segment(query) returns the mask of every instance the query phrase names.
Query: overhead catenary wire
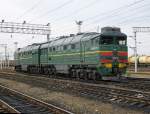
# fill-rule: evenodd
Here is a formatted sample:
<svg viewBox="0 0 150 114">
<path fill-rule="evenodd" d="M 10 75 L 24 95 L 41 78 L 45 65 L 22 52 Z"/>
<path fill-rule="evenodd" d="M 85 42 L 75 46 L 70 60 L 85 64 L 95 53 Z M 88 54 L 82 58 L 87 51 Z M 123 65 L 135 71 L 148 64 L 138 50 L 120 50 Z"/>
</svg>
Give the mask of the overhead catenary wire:
<svg viewBox="0 0 150 114">
<path fill-rule="evenodd" d="M 121 21 L 119 21 L 115 24 L 120 25 L 130 23 L 140 22 L 140 21 L 150 18 L 150 15 L 144 15 L 146 14 L 143 15 L 132 17 L 127 18 Z"/>
<path fill-rule="evenodd" d="M 96 17 L 96 18 L 99 17 L 104 17 L 104 15 L 108 15 L 109 17 L 109 15 L 118 13 L 122 11 L 122 10 L 126 10 L 126 9 L 136 5 L 146 0 L 139 0 L 134 2 L 133 2 L 122 6 L 118 8 L 116 8 L 112 10 L 104 12 L 101 13 L 94 16 L 89 17 L 83 20 L 85 21 L 90 20 Z"/>
<path fill-rule="evenodd" d="M 73 3 L 74 0 L 69 0 L 67 1 L 52 9 L 48 11 L 43 14 L 39 15 L 38 17 L 34 18 L 28 22 L 36 21 L 40 19 L 49 14 L 56 12 L 58 10 L 59 10 L 69 4 Z"/>
<path fill-rule="evenodd" d="M 145 7 L 150 5 L 150 4 L 145 4 L 141 6 L 136 8 L 132 9 L 132 12 L 129 12 L 127 11 L 131 9 L 129 9 L 127 10 L 122 13 L 123 12 L 121 12 L 117 14 L 117 13 L 113 15 L 111 15 L 111 18 L 105 18 L 107 17 L 100 18 L 94 21 L 93 23 L 95 23 L 99 21 L 100 19 L 102 23 L 102 20 L 104 23 L 104 21 L 108 23 L 110 22 L 110 23 L 114 22 L 118 22 L 117 23 L 123 20 L 133 17 L 135 17 L 135 14 L 139 13 L 138 14 L 138 15 L 141 14 L 140 12 L 142 12 L 143 15 L 144 10 L 150 9 L 149 8 L 149 7 Z M 143 7 L 144 9 L 142 9 Z M 148 8 L 146 9 L 144 8 Z"/>
<path fill-rule="evenodd" d="M 108 14 L 112 13 L 112 12 L 114 12 L 114 10 L 116 10 L 119 9 L 119 13 L 120 11 L 124 11 L 125 10 L 124 6 L 128 6 L 128 7 L 126 7 L 126 9 L 131 7 L 131 6 L 134 6 L 137 5 L 138 3 L 143 2 L 144 0 L 140 0 L 139 2 L 137 2 L 136 3 L 134 2 L 134 4 L 133 3 L 128 4 L 121 7 L 122 8 L 122 10 L 120 8 L 117 8 L 113 10 L 111 10 L 112 12 L 106 12 Z M 107 16 L 105 17 L 105 16 L 103 16 L 101 18 L 103 18 L 103 19 L 99 19 L 99 20 L 104 20 L 104 21 L 108 19 L 110 20 L 110 18 Z M 67 27 L 64 27 L 63 30 L 60 31 L 65 31 L 65 30 L 73 29 L 74 27 L 69 27 L 68 29 Z M 93 22 L 89 24 L 83 25 L 86 26 L 86 27 L 93 24 L 94 21 L 92 20 Z M 136 10 L 135 8 L 133 9 L 132 10 L 134 10 L 135 9 Z M 95 18 L 94 20 L 98 18 Z M 60 29 L 57 29 L 57 30 L 60 30 Z M 131 10 L 131 9 L 128 9 Z M 144 7 L 144 6 L 143 6 Z M 114 13 L 113 13 L 114 14 Z M 115 14 L 116 14 L 116 13 Z"/>
<path fill-rule="evenodd" d="M 16 18 L 17 21 L 18 19 L 22 18 L 29 13 L 32 13 L 30 12 L 37 8 L 37 5 L 38 7 L 43 0 L 38 0 L 35 4 L 28 9 L 26 11 Z"/>
<path fill-rule="evenodd" d="M 122 7 L 120 7 L 110 11 L 111 12 L 105 12 L 101 14 L 100 13 L 99 16 L 97 15 L 96 16 L 97 17 L 102 16 L 100 15 L 102 15 L 102 14 L 107 15 L 107 13 L 113 14 L 114 13 L 120 12 L 121 9 L 125 9 L 132 6 L 133 6 L 139 3 L 145 1 L 143 0 L 139 0 L 137 1 L 130 3 L 132 4 L 127 4 Z M 91 6 L 92 4 L 91 3 L 95 4 L 98 0 L 94 0 L 96 1 L 93 1 L 89 4 L 88 4 L 84 7 L 80 8 L 79 9 L 74 11 L 74 12 L 78 13 L 78 10 L 79 12 L 82 8 L 82 12 L 84 8 L 86 9 L 87 8 Z M 53 9 L 47 12 L 48 13 L 55 11 L 55 9 L 57 10 L 58 7 L 56 8 Z M 85 21 L 83 20 L 87 21 L 87 20 L 91 19 L 91 18 L 91 17 L 88 19 L 89 18 L 82 20 Z M 38 19 L 37 17 L 37 20 L 40 19 L 41 15 Z M 64 18 L 61 18 L 62 21 Z M 42 15 L 46 15 L 46 13 L 44 14 Z M 55 22 L 58 20 L 54 20 Z M 104 17 L 106 16 L 103 17 L 105 18 L 108 16 Z M 64 5 L 63 3 L 62 7 Z M 95 16 L 93 17 L 92 18 L 96 17 Z M 74 14 L 73 12 L 72 14 Z M 60 7 L 59 6 L 59 8 L 60 8 Z M 59 10 L 59 9 L 58 8 L 58 10 Z M 68 16 L 67 15 L 67 17 L 68 17 Z M 70 17 L 70 16 L 69 15 L 69 17 Z M 63 28 L 63 30 L 64 30 L 64 29 Z M 125 8 L 125 7 L 126 7 L 126 8 Z"/>
<path fill-rule="evenodd" d="M 144 1 L 145 0 L 140 0 L 133 2 L 129 4 L 124 5 L 124 6 L 105 12 L 99 13 L 98 14 L 94 16 L 88 17 L 82 20 L 85 21 L 92 20 L 93 18 L 104 17 L 106 16 L 104 15 L 108 16 L 107 15 L 115 14 L 119 12 L 123 9 L 124 10 L 127 8 L 131 7 L 140 3 Z M 50 22 L 56 22 L 60 20 L 63 20 L 67 17 L 69 17 L 70 19 L 71 15 L 72 15 L 82 12 L 84 8 L 85 9 L 90 7 L 94 4 L 97 3 L 97 0 L 95 2 L 94 0 L 92 5 L 92 3 L 90 3 L 86 6 L 82 8 L 80 8 L 72 12 L 70 12 L 72 13 L 68 15 L 70 16 L 67 15 L 63 17 L 56 19 L 53 21 Z"/>
<path fill-rule="evenodd" d="M 55 20 L 51 22 L 55 22 L 61 20 L 61 21 L 69 17 L 70 17 L 75 14 L 78 15 L 76 14 L 80 13 L 86 9 L 90 7 L 91 7 L 97 3 L 101 1 L 102 0 L 95 0 L 91 2 L 86 5 L 85 6 L 78 9 L 66 15 L 56 19 L 53 19 Z M 68 17 L 68 15 L 69 15 L 69 16 Z"/>
<path fill-rule="evenodd" d="M 117 14 L 118 12 L 122 12 L 121 11 L 130 7 L 138 4 L 144 1 L 145 0 L 140 0 L 136 1 L 131 3 L 132 4 L 127 4 L 123 6 L 107 12 L 104 12 L 100 14 L 90 17 L 87 18 L 82 21 L 86 21 L 92 19 L 92 21 L 96 19 L 99 20 L 99 16 L 101 18 L 105 18 L 102 20 L 106 21 L 108 19 L 109 20 L 111 15 Z M 48 12 L 50 13 L 54 13 L 53 12 L 53 11 L 56 12 L 54 11 L 56 10 L 51 10 Z M 95 1 L 95 4 L 97 0 L 93 1 L 93 4 Z M 85 9 L 88 8 L 88 4 L 86 8 L 85 6 Z M 64 18 L 61 18 L 62 21 Z M 54 20 L 55 22 L 58 20 Z M 75 12 L 78 13 L 78 11 Z M 83 7 L 82 9 L 84 9 Z M 60 10 L 59 8 L 58 10 Z M 52 11 L 52 12 L 50 12 L 50 11 Z M 105 15 L 102 15 L 103 14 Z"/>
<path fill-rule="evenodd" d="M 133 18 L 134 19 L 134 23 L 137 22 L 135 23 L 139 22 L 142 22 L 143 20 L 146 21 L 147 20 L 148 22 L 150 18 L 150 14 L 149 16 L 143 16 L 145 17 L 141 16 Z M 125 20 L 121 22 L 117 23 L 117 25 L 118 25 L 127 24 L 125 23 L 131 24 L 132 23 L 133 25 L 133 21 L 130 20 L 132 19 L 127 19 L 129 20 Z"/>
<path fill-rule="evenodd" d="M 107 12 L 104 12 L 98 15 L 100 16 L 99 18 L 95 18 L 96 19 L 100 21 L 100 20 L 104 20 L 104 21 L 108 19 L 109 21 L 114 14 L 116 15 L 117 13 L 127 9 L 128 8 L 129 8 L 136 5 L 144 1 L 145 0 L 138 0 L 140 1 L 133 2 L 129 4 L 127 4 L 123 6 L 112 10 Z M 83 20 L 84 21 L 94 18 L 95 16 L 90 17 Z M 87 26 L 88 25 L 92 25 L 93 23 L 89 24 L 85 25 Z M 98 17 L 98 16 L 97 14 L 96 17 Z M 104 13 L 105 15 L 106 16 L 103 15 Z M 68 27 L 67 30 L 69 30 Z M 63 31 L 65 30 L 64 28 Z M 73 28 L 72 26 L 71 28 Z M 129 9 L 129 10 L 130 10 L 131 9 Z M 107 16 L 107 14 L 108 14 L 108 15 Z M 111 15 L 110 16 L 110 14 L 111 14 Z M 93 22 L 94 22 L 94 21 L 93 20 Z"/>
</svg>

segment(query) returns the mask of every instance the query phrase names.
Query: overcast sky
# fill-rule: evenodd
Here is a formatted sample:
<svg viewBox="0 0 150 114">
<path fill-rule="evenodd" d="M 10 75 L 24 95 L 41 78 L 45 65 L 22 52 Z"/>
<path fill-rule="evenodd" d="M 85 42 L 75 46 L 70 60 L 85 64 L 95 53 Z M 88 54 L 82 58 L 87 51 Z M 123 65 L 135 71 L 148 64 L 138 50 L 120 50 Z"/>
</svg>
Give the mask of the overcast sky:
<svg viewBox="0 0 150 114">
<path fill-rule="evenodd" d="M 99 25 L 100 28 L 106 26 L 113 26 L 120 27 L 124 33 L 125 33 L 129 36 L 133 35 L 132 26 L 150 26 L 150 0 L 0 0 L 0 20 L 4 19 L 6 23 L 7 22 L 17 22 L 22 23 L 25 19 L 27 23 L 40 24 L 44 24 L 51 23 L 52 33 L 51 37 L 69 34 L 77 32 L 77 27 L 74 20 L 82 20 L 83 22 L 82 28 L 82 32 L 92 31 L 96 32 Z M 0 36 L 0 44 L 8 44 L 9 52 L 12 54 L 14 50 L 14 42 L 18 41 L 18 47 L 23 47 L 30 44 L 37 42 L 42 42 L 46 41 L 46 36 L 29 35 L 17 34 L 13 34 L 11 39 L 11 34 L 1 33 Z M 138 52 L 141 56 L 143 54 L 150 55 L 150 33 L 137 33 L 137 40 L 142 43 L 138 45 Z M 134 41 L 130 38 L 128 38 L 128 46 L 134 46 Z M 133 50 L 129 48 L 129 55 L 133 54 Z"/>
</svg>

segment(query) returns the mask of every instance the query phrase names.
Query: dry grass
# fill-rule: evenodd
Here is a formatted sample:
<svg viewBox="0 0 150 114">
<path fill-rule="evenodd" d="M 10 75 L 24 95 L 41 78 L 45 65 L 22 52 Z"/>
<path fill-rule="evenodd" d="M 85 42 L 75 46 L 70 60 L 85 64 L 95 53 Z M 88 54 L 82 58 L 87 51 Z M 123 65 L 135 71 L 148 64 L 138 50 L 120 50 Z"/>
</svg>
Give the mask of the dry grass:
<svg viewBox="0 0 150 114">
<path fill-rule="evenodd" d="M 39 87 L 37 87 L 23 83 L 10 80 L 0 78 L 0 84 L 4 85 L 13 89 L 17 90 L 21 92 L 29 95 L 47 102 L 50 103 L 52 103 L 63 108 L 70 110 L 77 114 L 144 114 L 144 113 L 118 107 L 114 105 L 102 103 L 100 101 L 92 100 L 81 97 L 79 97 L 71 95 L 61 92 L 57 92 L 43 88 Z"/>
</svg>

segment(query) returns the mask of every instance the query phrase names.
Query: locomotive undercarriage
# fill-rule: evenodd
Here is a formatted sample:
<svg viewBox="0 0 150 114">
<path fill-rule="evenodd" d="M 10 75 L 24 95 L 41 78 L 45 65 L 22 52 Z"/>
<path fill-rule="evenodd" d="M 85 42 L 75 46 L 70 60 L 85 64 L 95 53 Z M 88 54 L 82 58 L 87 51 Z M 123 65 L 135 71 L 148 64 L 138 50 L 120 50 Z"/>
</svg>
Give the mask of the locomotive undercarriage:
<svg viewBox="0 0 150 114">
<path fill-rule="evenodd" d="M 88 65 L 68 65 L 69 69 L 68 74 L 65 74 L 65 76 L 67 76 L 71 78 L 81 79 L 88 80 L 96 80 L 101 79 L 101 77 L 98 72 L 97 72 L 95 67 L 91 66 L 93 67 L 89 67 Z M 28 65 L 27 69 L 28 70 L 24 72 L 39 74 L 43 74 L 51 76 L 56 76 L 57 73 L 61 74 L 59 73 L 61 72 L 58 72 L 55 66 L 56 65 L 41 65 L 37 66 L 33 65 Z M 21 66 L 17 66 L 16 68 L 15 66 L 16 71 L 22 71 L 21 68 Z"/>
<path fill-rule="evenodd" d="M 114 80 L 118 79 L 121 76 L 114 75 L 113 77 L 111 76 L 104 76 L 100 75 L 100 74 L 97 69 L 93 64 L 93 66 L 85 65 L 67 65 L 69 70 L 68 69 L 68 73 L 67 74 L 61 73 L 58 70 L 55 66 L 56 65 L 36 65 L 38 66 L 32 65 L 30 65 L 27 67 L 27 71 L 25 72 L 39 74 L 44 74 L 49 76 L 50 77 L 55 77 L 57 73 L 58 74 L 63 74 L 65 76 L 70 77 L 68 78 L 73 78 L 87 80 Z M 21 71 L 21 66 L 17 66 L 16 69 L 16 71 Z"/>
<path fill-rule="evenodd" d="M 16 65 L 15 68 L 16 71 L 21 71 L 21 65 Z"/>
<path fill-rule="evenodd" d="M 91 67 L 84 65 L 80 66 L 76 65 L 73 65 L 70 69 L 69 73 L 72 78 L 82 79 L 87 80 L 96 80 L 101 79 L 101 76 L 97 71 L 95 67 Z"/>
<path fill-rule="evenodd" d="M 41 65 L 37 66 L 33 65 L 29 65 L 27 71 L 29 73 L 35 73 L 39 74 L 52 75 L 56 74 L 56 70 L 54 66 L 55 65 Z"/>
</svg>

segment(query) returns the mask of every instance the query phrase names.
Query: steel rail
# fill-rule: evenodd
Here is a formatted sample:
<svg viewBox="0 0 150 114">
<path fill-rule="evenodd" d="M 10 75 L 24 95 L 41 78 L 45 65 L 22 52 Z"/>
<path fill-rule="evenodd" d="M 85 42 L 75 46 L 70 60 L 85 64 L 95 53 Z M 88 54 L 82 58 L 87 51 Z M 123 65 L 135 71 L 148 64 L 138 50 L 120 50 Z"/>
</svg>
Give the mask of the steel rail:
<svg viewBox="0 0 150 114">
<path fill-rule="evenodd" d="M 0 104 L 1 110 L 5 111 L 3 112 L 0 111 L 0 113 L 6 113 L 4 112 L 9 113 L 13 113 L 20 114 L 20 112 L 15 109 L 11 106 L 7 104 L 7 103 L 0 99 Z"/>
<path fill-rule="evenodd" d="M 88 83 L 84 83 L 76 81 L 65 80 L 53 79 L 52 81 L 52 79 L 48 81 L 47 78 L 43 78 L 32 76 L 33 78 L 30 79 L 31 83 L 33 81 L 36 83 L 40 83 L 39 87 L 40 86 L 44 84 L 46 85 L 43 87 L 48 87 L 46 86 L 49 85 L 48 88 L 50 88 L 56 90 L 60 90 L 67 91 L 67 92 L 79 95 L 81 95 L 94 98 L 98 100 L 98 99 L 103 101 L 103 100 L 108 102 L 119 103 L 123 101 L 122 105 L 123 104 L 126 104 L 126 102 L 128 102 L 127 105 L 129 106 L 131 104 L 135 106 L 141 105 L 141 109 L 142 108 L 150 107 L 150 93 L 148 92 L 134 89 L 134 90 L 130 88 L 124 88 L 111 85 L 98 84 Z M 124 83 L 125 86 L 128 83 Z M 25 77 L 23 79 L 27 80 Z M 138 82 L 140 82 L 139 84 L 142 82 L 140 81 Z M 52 82 L 54 81 L 55 83 Z M 24 76 L 26 76 L 25 74 Z M 30 77 L 29 75 L 28 77 Z M 135 84 L 134 82 L 133 84 Z"/>
<path fill-rule="evenodd" d="M 114 86 L 116 87 L 123 88 L 127 89 L 140 91 L 146 93 L 150 93 L 150 79 L 143 79 L 139 78 L 141 79 L 137 78 L 139 79 L 135 78 L 131 78 L 129 77 L 128 76 L 127 81 L 123 82 L 114 82 L 98 81 L 91 81 L 93 80 L 89 81 L 81 80 L 75 80 L 70 78 L 66 78 L 61 77 L 57 78 L 50 78 L 51 79 L 62 81 L 70 81 L 83 83 L 87 84 L 91 84 L 99 86 L 100 85 Z M 4 72 L 2 73 L 1 71 L 0 75 L 1 77 L 1 73 L 2 74 L 10 76 L 14 75 L 15 77 L 15 75 L 22 76 L 30 76 L 34 78 L 34 77 L 38 80 L 45 79 L 43 80 L 48 79 L 50 79 L 47 77 L 46 76 L 46 75 L 31 74 L 25 73 L 4 73 Z M 9 80 L 9 77 L 8 78 Z"/>
<path fill-rule="evenodd" d="M 24 94 L 17 91 L 1 85 L 0 86 L 1 92 L 2 90 L 4 94 L 4 92 L 15 96 L 19 96 L 19 97 L 24 99 L 32 104 L 37 105 L 43 107 L 45 107 L 50 113 L 59 114 L 73 114 L 73 113 L 58 107 L 51 104 L 49 104 L 45 102 L 39 100 L 30 96 Z"/>
</svg>

